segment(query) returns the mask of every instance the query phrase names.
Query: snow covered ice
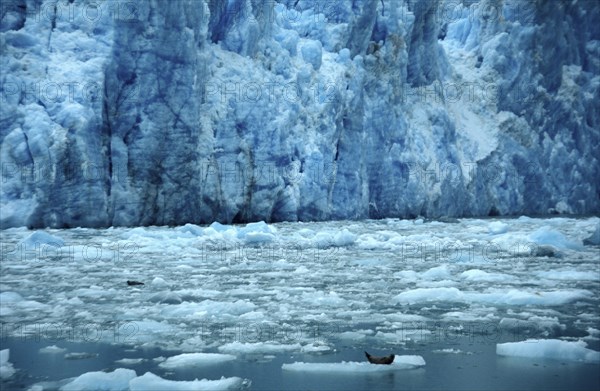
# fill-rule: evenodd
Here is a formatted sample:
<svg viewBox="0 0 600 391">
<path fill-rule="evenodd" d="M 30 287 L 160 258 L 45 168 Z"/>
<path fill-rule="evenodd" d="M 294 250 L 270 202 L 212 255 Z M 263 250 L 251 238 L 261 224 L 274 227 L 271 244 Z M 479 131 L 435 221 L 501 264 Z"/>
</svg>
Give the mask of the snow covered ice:
<svg viewBox="0 0 600 391">
<path fill-rule="evenodd" d="M 576 341 L 578 342 L 551 339 L 547 340 L 529 340 L 518 342 L 497 344 L 497 354 L 507 356 L 534 357 L 547 357 L 557 359 L 575 361 L 581 361 L 595 363 L 600 363 L 600 352 L 591 350 L 586 348 L 587 344 L 583 341 Z"/>
<path fill-rule="evenodd" d="M 594 0 L 172 0 L 10 0 L 0 2 L 0 385 L 2 389 L 60 390 L 271 389 L 520 389 L 599 389 L 600 315 L 600 4 Z M 380 355 L 396 354 L 391 366 L 366 363 L 364 350 Z"/>
<path fill-rule="evenodd" d="M 170 390 L 211 391 L 239 389 L 243 382 L 242 379 L 236 378 L 222 379 L 210 381 L 205 379 L 201 380 L 187 381 L 175 381 L 163 379 L 149 372 L 141 376 L 136 376 L 136 372 L 132 370 L 120 368 L 111 373 L 101 372 L 88 372 L 78 377 L 60 388 L 61 391 L 87 391 L 91 390 L 140 391 L 159 391 Z"/>
<path fill-rule="evenodd" d="M 352 362 L 330 363 L 312 363 L 296 362 L 288 364 L 284 364 L 282 368 L 289 371 L 312 372 L 323 372 L 327 373 L 336 372 L 345 372 L 350 374 L 357 373 L 383 372 L 414 368 L 426 365 L 422 357 L 418 356 L 396 356 L 394 362 L 389 365 L 373 365 L 367 362 Z"/>
<path fill-rule="evenodd" d="M 233 355 L 209 353 L 188 353 L 170 357 L 158 365 L 164 368 L 173 368 L 189 366 L 194 366 L 211 365 L 211 364 L 229 361 L 236 359 Z"/>
</svg>

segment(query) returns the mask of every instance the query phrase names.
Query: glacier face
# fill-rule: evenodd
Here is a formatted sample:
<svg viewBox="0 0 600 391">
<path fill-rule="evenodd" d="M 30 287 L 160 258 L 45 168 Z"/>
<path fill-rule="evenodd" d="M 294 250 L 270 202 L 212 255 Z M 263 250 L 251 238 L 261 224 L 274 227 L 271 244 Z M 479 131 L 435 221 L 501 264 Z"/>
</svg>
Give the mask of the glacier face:
<svg viewBox="0 0 600 391">
<path fill-rule="evenodd" d="M 600 25 L 600 6 L 594 1 L 472 0 L 258 0 L 92 1 L 18 0 L 2 4 L 0 27 L 1 70 L 0 125 L 2 176 L 0 226 L 54 227 L 182 224 L 186 223 L 344 219 L 394 217 L 548 213 L 598 213 L 600 209 Z"/>
</svg>

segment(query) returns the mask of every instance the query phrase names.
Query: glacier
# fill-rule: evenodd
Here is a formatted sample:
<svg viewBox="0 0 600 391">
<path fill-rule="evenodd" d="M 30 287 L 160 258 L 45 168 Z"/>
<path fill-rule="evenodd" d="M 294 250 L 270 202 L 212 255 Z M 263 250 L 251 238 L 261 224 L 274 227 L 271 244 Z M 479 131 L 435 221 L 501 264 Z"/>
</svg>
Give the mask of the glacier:
<svg viewBox="0 0 600 391">
<path fill-rule="evenodd" d="M 596 1 L 468 0 L 186 0 L 100 1 L 12 0 L 0 4 L 0 95 L 1 227 L 55 228 L 226 223 L 410 217 L 471 216 L 562 213 L 586 214 L 600 212 L 600 23 L 600 7 Z"/>
</svg>

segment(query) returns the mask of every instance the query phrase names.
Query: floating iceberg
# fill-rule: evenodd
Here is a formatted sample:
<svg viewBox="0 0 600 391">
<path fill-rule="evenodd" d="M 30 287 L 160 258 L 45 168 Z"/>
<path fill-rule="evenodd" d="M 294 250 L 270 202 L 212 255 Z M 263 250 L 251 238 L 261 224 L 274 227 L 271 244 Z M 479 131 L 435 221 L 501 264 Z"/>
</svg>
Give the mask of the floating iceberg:
<svg viewBox="0 0 600 391">
<path fill-rule="evenodd" d="M 579 250 L 583 249 L 582 244 L 568 239 L 565 235 L 558 231 L 547 226 L 545 226 L 538 229 L 529 235 L 529 238 L 531 241 L 540 245 L 550 245 L 559 249 L 564 249 Z"/>
<path fill-rule="evenodd" d="M 52 235 L 44 231 L 38 230 L 29 235 L 27 238 L 22 241 L 22 244 L 35 248 L 35 246 L 48 245 L 57 247 L 61 247 L 65 245 L 64 240 L 58 236 Z"/>
<path fill-rule="evenodd" d="M 235 377 L 227 378 L 223 377 L 219 380 L 207 380 L 207 379 L 188 381 L 176 381 L 164 379 L 150 372 L 138 377 L 135 370 L 119 368 L 111 372 L 86 372 L 60 388 L 61 391 L 158 391 L 173 390 L 184 391 L 188 390 L 193 391 L 208 391 L 237 390 L 249 387 L 250 381 Z"/>
<path fill-rule="evenodd" d="M 422 356 L 414 355 L 406 355 L 402 356 L 396 356 L 393 363 L 388 365 L 379 365 L 366 362 L 352 362 L 330 363 L 314 363 L 296 362 L 282 365 L 282 370 L 306 372 L 318 372 L 327 373 L 336 372 L 359 373 L 364 373 L 385 372 L 410 369 L 425 366 L 425 361 Z"/>
<path fill-rule="evenodd" d="M 547 358 L 559 360 L 576 361 L 580 361 L 592 363 L 600 363 L 600 352 L 585 348 L 588 344 L 583 341 L 568 341 L 553 339 L 543 340 L 531 339 L 526 341 L 518 342 L 504 343 L 496 345 L 496 354 L 504 356 L 529 357 L 532 358 Z"/>
<path fill-rule="evenodd" d="M 216 391 L 235 390 L 249 386 L 249 381 L 238 377 L 222 378 L 218 380 L 197 379 L 192 381 L 176 381 L 164 379 L 150 372 L 146 372 L 143 376 L 137 377 L 129 381 L 129 391 L 163 391 L 167 390 L 188 391 Z"/>
<path fill-rule="evenodd" d="M 129 391 L 129 382 L 136 377 L 136 373 L 134 370 L 119 368 L 111 372 L 104 372 L 100 371 L 94 372 L 87 372 L 77 377 L 77 378 L 61 387 L 60 391 L 89 391 L 93 390 L 102 391 Z"/>
<path fill-rule="evenodd" d="M 40 348 L 39 351 L 40 353 L 51 354 L 56 354 L 63 353 L 67 350 L 65 348 L 61 348 L 55 345 L 51 345 L 53 346 L 49 346 L 42 348 Z"/>
<path fill-rule="evenodd" d="M 584 240 L 584 245 L 600 245 L 600 220 L 596 225 L 595 229 L 591 236 L 585 239 Z"/>
<path fill-rule="evenodd" d="M 560 305 L 580 299 L 588 298 L 592 296 L 592 292 L 585 290 L 558 290 L 547 292 L 534 291 L 534 292 L 515 289 L 505 290 L 499 290 L 488 292 L 482 292 L 462 291 L 454 287 L 441 287 L 437 288 L 419 288 L 406 291 L 395 296 L 394 300 L 399 303 L 409 303 L 436 302 L 434 301 L 447 302 L 488 303 L 502 305 L 546 305 L 550 306 L 555 305 Z"/>
<path fill-rule="evenodd" d="M 219 364 L 225 362 L 231 361 L 236 359 L 236 357 L 230 354 L 208 353 L 186 353 L 170 357 L 158 365 L 163 368 L 170 369 L 185 367 L 205 366 Z"/>
</svg>

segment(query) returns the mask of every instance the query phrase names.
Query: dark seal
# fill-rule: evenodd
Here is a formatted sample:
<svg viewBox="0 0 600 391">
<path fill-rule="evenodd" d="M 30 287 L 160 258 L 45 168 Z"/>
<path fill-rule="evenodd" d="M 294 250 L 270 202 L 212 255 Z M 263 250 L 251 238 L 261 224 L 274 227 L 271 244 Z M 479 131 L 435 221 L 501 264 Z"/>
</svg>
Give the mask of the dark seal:
<svg viewBox="0 0 600 391">
<path fill-rule="evenodd" d="M 379 357 L 370 355 L 370 354 L 365 351 L 365 354 L 369 362 L 373 364 L 380 364 L 387 365 L 391 364 L 394 360 L 395 356 L 393 353 L 388 356 Z"/>
</svg>

